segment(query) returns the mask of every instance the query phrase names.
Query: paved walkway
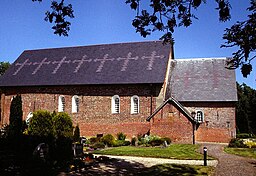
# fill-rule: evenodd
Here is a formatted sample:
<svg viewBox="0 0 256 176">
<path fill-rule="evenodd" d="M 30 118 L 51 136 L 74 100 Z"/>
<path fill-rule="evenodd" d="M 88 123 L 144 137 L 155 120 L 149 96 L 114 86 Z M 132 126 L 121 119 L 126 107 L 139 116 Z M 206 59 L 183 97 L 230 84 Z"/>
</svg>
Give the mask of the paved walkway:
<svg viewBox="0 0 256 176">
<path fill-rule="evenodd" d="M 225 145 L 217 144 L 204 144 L 208 149 L 208 151 L 209 155 L 214 156 L 212 157 L 218 158 L 219 162 L 215 170 L 214 176 L 256 176 L 256 160 L 229 154 L 223 152 Z"/>
<path fill-rule="evenodd" d="M 121 159 L 127 162 L 133 163 L 136 162 L 143 164 L 146 167 L 150 167 L 159 164 L 180 164 L 197 165 L 202 165 L 204 164 L 203 160 L 177 160 L 173 159 L 155 158 L 142 157 L 124 156 L 119 156 L 103 155 L 109 158 L 117 159 Z M 216 167 L 218 163 L 218 161 L 216 160 L 208 160 L 207 163 L 208 166 L 212 166 Z M 97 156 L 101 156 L 99 155 L 94 155 Z"/>
<path fill-rule="evenodd" d="M 142 157 L 120 156 L 104 156 L 101 161 L 97 162 L 93 165 L 89 165 L 78 172 L 66 174 L 60 174 L 60 176 L 79 175 L 138 175 L 143 169 L 151 167 L 158 164 L 162 164 L 166 163 L 173 164 L 173 163 L 180 164 L 203 165 L 203 160 L 175 160 L 171 159 L 149 158 Z M 218 159 L 219 160 L 208 160 L 208 165 L 216 167 L 215 172 L 212 176 L 256 176 L 256 160 L 229 154 L 224 153 L 223 150 L 225 145 L 219 144 L 202 144 L 208 148 L 208 154 Z M 203 152 L 202 148 L 200 152 Z M 100 155 L 96 155 L 97 157 Z"/>
</svg>

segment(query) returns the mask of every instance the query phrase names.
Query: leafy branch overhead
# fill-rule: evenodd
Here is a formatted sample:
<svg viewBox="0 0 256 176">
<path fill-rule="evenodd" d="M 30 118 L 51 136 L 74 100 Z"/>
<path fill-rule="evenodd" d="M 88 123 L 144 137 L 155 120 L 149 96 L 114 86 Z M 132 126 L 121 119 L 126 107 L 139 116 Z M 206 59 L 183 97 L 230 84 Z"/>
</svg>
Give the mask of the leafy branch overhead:
<svg viewBox="0 0 256 176">
<path fill-rule="evenodd" d="M 142 37 L 146 37 L 156 31 L 162 32 L 163 34 L 160 38 L 164 44 L 174 42 L 173 35 L 175 28 L 183 26 L 188 27 L 193 24 L 193 20 L 198 19 L 194 12 L 208 0 L 150 0 L 146 1 L 136 0 L 125 0 L 126 4 L 130 5 L 130 8 L 136 12 L 135 18 L 133 19 L 132 24 L 135 28 L 137 33 L 139 33 Z M 252 70 L 251 62 L 256 56 L 252 54 L 255 52 L 255 47 L 256 13 L 255 15 L 256 7 L 256 0 L 250 0 L 251 6 L 247 9 L 251 13 L 248 17 L 248 20 L 234 24 L 231 28 L 225 30 L 223 37 L 225 43 L 220 47 L 239 47 L 238 51 L 233 53 L 233 58 L 229 61 L 228 68 L 233 69 L 241 67 L 242 74 L 245 78 Z M 51 2 L 51 11 L 47 11 L 45 19 L 47 21 L 54 24 L 52 28 L 54 30 L 54 34 L 58 34 L 60 36 L 68 36 L 71 24 L 68 19 L 74 18 L 73 10 L 71 4 L 65 5 L 64 0 L 60 0 L 60 2 L 54 1 Z M 224 22 L 230 20 L 231 16 L 230 14 L 231 6 L 228 0 L 215 0 L 216 4 L 216 9 L 219 15 L 219 21 Z M 34 1 L 42 2 L 42 0 L 31 0 Z M 144 4 L 145 8 L 141 8 Z"/>
<path fill-rule="evenodd" d="M 48 11 L 44 14 L 46 14 L 45 21 L 49 21 L 50 23 L 54 23 L 53 27 L 51 28 L 54 30 L 54 34 L 56 34 L 60 36 L 62 35 L 64 36 L 68 36 L 68 32 L 70 31 L 70 27 L 71 23 L 65 19 L 68 18 L 74 18 L 74 16 L 72 6 L 71 4 L 66 5 L 64 4 L 64 0 L 60 0 L 62 1 L 59 3 L 55 1 L 52 1 L 51 4 L 51 11 Z M 33 2 L 35 1 L 42 2 L 42 0 L 32 0 Z"/>
<path fill-rule="evenodd" d="M 225 30 L 225 34 L 223 35 L 223 39 L 227 40 L 226 41 L 221 47 L 239 47 L 238 51 L 237 51 L 233 53 L 233 57 L 230 61 L 230 67 L 228 68 L 234 69 L 239 68 L 240 65 L 241 67 L 241 71 L 244 77 L 247 77 L 250 73 L 252 71 L 252 67 L 251 62 L 256 57 L 254 53 L 255 53 L 256 45 L 256 2 L 255 0 L 251 0 L 251 5 L 248 9 L 251 13 L 252 14 L 248 15 L 248 20 L 242 22 L 238 22 L 235 24 L 230 28 Z"/>
<path fill-rule="evenodd" d="M 163 35 L 160 39 L 165 43 L 171 43 L 174 41 L 172 35 L 174 31 L 174 28 L 178 26 L 178 27 L 182 26 L 187 27 L 191 25 L 194 19 L 198 19 L 194 13 L 194 11 L 198 8 L 203 4 L 206 3 L 206 0 L 177 0 L 173 1 L 167 0 L 152 0 L 148 3 L 150 8 L 146 7 L 148 10 L 142 9 L 140 12 L 141 6 L 141 0 L 126 0 L 126 4 L 130 4 L 131 9 L 135 10 L 137 15 L 136 15 L 134 20 L 133 20 L 132 24 L 135 28 L 137 32 L 141 34 L 141 36 L 145 37 L 149 35 L 155 31 L 163 31 Z M 216 0 L 217 4 L 216 8 L 219 12 L 219 17 L 220 21 L 226 21 L 230 19 L 230 5 L 228 1 L 222 0 Z"/>
</svg>

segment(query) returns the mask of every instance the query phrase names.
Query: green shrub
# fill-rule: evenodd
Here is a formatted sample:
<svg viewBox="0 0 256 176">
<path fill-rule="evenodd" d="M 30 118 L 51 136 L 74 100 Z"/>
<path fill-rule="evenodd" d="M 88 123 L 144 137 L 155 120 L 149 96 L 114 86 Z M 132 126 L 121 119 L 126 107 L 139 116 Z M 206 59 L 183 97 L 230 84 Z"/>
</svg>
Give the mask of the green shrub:
<svg viewBox="0 0 256 176">
<path fill-rule="evenodd" d="M 240 133 L 235 136 L 238 138 L 245 138 L 243 139 L 247 138 L 251 138 L 256 137 L 252 134 L 244 133 Z"/>
<path fill-rule="evenodd" d="M 123 133 L 121 132 L 117 134 L 117 139 L 120 140 L 125 140 L 126 139 L 126 135 Z"/>
<path fill-rule="evenodd" d="M 100 141 L 104 143 L 106 145 L 110 147 L 114 145 L 115 139 L 113 135 L 109 134 L 108 134 L 104 136 L 103 136 Z"/>
<path fill-rule="evenodd" d="M 157 138 L 154 139 L 150 140 L 149 143 L 151 146 L 159 146 L 163 144 L 165 142 L 160 138 L 157 139 Z"/>
<path fill-rule="evenodd" d="M 114 143 L 113 147 L 125 146 L 129 146 L 131 143 L 130 141 L 120 140 L 115 140 Z"/>
<path fill-rule="evenodd" d="M 47 111 L 43 110 L 39 110 L 39 111 L 34 112 L 29 124 L 28 129 L 28 134 L 35 136 L 45 137 L 50 136 L 54 136 L 53 119 L 51 113 Z"/>
<path fill-rule="evenodd" d="M 18 96 L 14 96 L 11 102 L 10 109 L 10 113 L 9 122 L 10 122 L 9 126 L 9 130 L 7 132 L 9 137 L 10 136 L 16 138 L 21 135 L 23 131 L 22 126 L 22 118 L 23 114 L 22 107 L 22 100 L 20 95 L 16 95 Z"/>
<path fill-rule="evenodd" d="M 102 142 L 98 142 L 94 143 L 91 147 L 95 149 L 101 149 L 105 148 L 105 144 Z"/>
<path fill-rule="evenodd" d="M 137 137 L 138 141 L 141 141 L 143 139 L 143 135 L 142 134 L 138 134 Z"/>
<path fill-rule="evenodd" d="M 80 130 L 78 125 L 77 124 L 74 130 L 73 141 L 74 142 L 80 142 Z"/>
<path fill-rule="evenodd" d="M 228 147 L 237 148 L 246 148 L 246 145 L 244 144 L 242 139 L 234 138 L 232 139 L 231 140 L 229 143 Z"/>
<path fill-rule="evenodd" d="M 172 144 L 171 143 L 171 139 L 168 137 L 164 137 L 160 139 L 162 139 L 162 140 L 167 142 L 168 145 Z"/>
<path fill-rule="evenodd" d="M 131 145 L 134 146 L 136 145 L 137 139 L 136 137 L 132 137 L 131 141 Z"/>
<path fill-rule="evenodd" d="M 91 137 L 89 140 L 91 145 L 92 144 L 93 144 L 97 142 L 100 142 L 100 138 L 95 137 Z"/>
<path fill-rule="evenodd" d="M 63 112 L 62 112 L 53 116 L 53 121 L 54 133 L 57 138 L 63 137 L 70 138 L 70 140 L 73 136 L 73 129 L 72 120 L 68 114 Z"/>
</svg>

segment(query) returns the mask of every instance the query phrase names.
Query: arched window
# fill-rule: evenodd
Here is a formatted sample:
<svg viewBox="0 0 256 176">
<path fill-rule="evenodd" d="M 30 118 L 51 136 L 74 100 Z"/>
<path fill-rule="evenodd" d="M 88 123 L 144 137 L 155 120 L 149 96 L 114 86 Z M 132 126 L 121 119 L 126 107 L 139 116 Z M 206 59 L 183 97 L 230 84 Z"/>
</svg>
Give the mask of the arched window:
<svg viewBox="0 0 256 176">
<path fill-rule="evenodd" d="M 75 94 L 72 98 L 72 113 L 78 113 L 79 111 L 79 97 L 76 95 Z"/>
<path fill-rule="evenodd" d="M 29 124 L 29 123 L 32 117 L 33 117 L 33 113 L 31 112 L 29 112 L 25 121 L 28 126 Z"/>
<path fill-rule="evenodd" d="M 135 95 L 131 97 L 131 114 L 138 114 L 139 112 L 139 97 L 136 95 Z"/>
<path fill-rule="evenodd" d="M 195 118 L 197 122 L 202 123 L 204 120 L 204 115 L 202 111 L 201 110 L 197 110 L 196 113 L 196 114 Z"/>
<path fill-rule="evenodd" d="M 65 110 L 65 97 L 61 95 L 60 97 L 59 95 L 58 106 L 58 112 L 64 112 Z"/>
<path fill-rule="evenodd" d="M 111 103 L 111 110 L 113 114 L 118 113 L 120 113 L 120 97 L 118 95 L 114 95 L 112 98 Z"/>
</svg>

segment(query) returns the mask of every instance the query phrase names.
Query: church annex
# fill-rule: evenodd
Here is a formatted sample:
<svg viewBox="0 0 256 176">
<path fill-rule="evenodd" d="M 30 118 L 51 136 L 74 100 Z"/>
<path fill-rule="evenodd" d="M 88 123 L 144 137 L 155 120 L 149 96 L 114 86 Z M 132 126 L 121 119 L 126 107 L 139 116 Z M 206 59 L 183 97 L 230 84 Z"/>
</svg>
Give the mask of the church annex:
<svg viewBox="0 0 256 176">
<path fill-rule="evenodd" d="M 94 136 L 98 134 L 116 134 L 121 131 L 130 137 L 149 132 L 155 135 L 170 137 L 174 142 L 185 143 L 208 142 L 227 142 L 235 136 L 235 103 L 237 99 L 235 71 L 226 69 L 226 58 L 177 59 L 173 59 L 171 47 L 167 45 L 162 45 L 162 41 L 151 41 L 149 42 L 142 42 L 110 44 L 60 48 L 32 50 L 24 51 L 0 79 L 1 101 L 1 117 L 0 126 L 9 123 L 10 104 L 13 96 L 19 93 L 22 97 L 23 119 L 26 120 L 32 112 L 42 109 L 50 111 L 67 112 L 72 117 L 74 124 L 78 124 L 82 136 Z"/>
</svg>

